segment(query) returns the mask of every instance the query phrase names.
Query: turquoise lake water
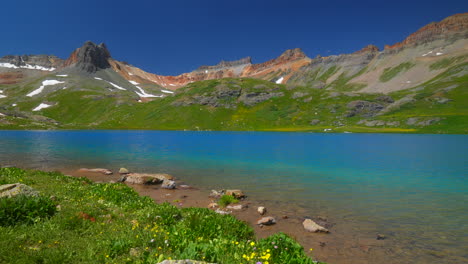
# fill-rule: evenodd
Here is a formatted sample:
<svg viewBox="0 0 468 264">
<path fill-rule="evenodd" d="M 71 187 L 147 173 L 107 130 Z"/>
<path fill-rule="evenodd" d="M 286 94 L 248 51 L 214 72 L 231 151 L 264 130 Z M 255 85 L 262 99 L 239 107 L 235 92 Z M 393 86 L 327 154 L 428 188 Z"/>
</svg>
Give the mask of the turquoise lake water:
<svg viewBox="0 0 468 264">
<path fill-rule="evenodd" d="M 334 220 L 337 226 L 346 223 L 352 227 L 355 234 L 372 233 L 385 233 L 394 249 L 385 251 L 397 257 L 411 259 L 411 263 L 468 263 L 468 135 L 348 134 L 281 133 L 255 132 L 195 132 L 147 131 L 0 131 L 0 164 L 42 169 L 93 167 L 117 168 L 124 167 L 140 172 L 165 172 L 170 173 L 190 184 L 204 189 L 227 188 L 238 188 L 244 190 L 252 198 L 273 203 L 296 206 L 304 211 L 323 214 Z"/>
</svg>

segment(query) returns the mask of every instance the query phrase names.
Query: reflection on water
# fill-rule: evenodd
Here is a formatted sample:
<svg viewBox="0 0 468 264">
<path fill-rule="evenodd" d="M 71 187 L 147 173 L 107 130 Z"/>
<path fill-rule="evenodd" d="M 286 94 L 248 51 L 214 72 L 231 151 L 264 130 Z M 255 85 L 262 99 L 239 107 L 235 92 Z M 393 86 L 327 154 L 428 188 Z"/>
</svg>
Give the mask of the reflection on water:
<svg viewBox="0 0 468 264">
<path fill-rule="evenodd" d="M 92 167 L 104 167 L 116 170 L 120 167 L 126 167 L 139 172 L 165 172 L 173 174 L 191 184 L 203 188 L 239 188 L 245 190 L 253 199 L 286 204 L 294 204 L 306 211 L 332 216 L 338 222 L 357 223 L 350 232 L 358 234 L 382 232 L 388 234 L 395 243 L 395 248 L 387 253 L 411 258 L 415 264 L 435 260 L 442 264 L 468 260 L 467 218 L 468 186 L 467 174 L 468 154 L 468 135 L 409 135 L 341 134 L 216 132 L 104 131 L 0 131 L 0 164 L 9 164 L 32 168 L 49 169 Z M 439 256 L 444 255 L 441 259 L 434 257 L 433 250 Z"/>
</svg>

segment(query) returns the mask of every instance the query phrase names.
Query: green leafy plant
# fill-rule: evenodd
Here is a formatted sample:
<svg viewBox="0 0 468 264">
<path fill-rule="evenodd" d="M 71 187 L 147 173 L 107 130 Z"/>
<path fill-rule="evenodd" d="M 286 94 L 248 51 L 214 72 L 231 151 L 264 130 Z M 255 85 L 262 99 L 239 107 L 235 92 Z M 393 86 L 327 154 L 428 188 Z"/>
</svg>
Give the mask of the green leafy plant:
<svg viewBox="0 0 468 264">
<path fill-rule="evenodd" d="M 218 202 L 218 203 L 221 207 L 225 207 L 230 204 L 238 203 L 239 201 L 234 196 L 230 195 L 224 195 L 222 196 L 221 196 Z"/>
<path fill-rule="evenodd" d="M 0 199 L 0 225 L 5 226 L 10 226 L 22 223 L 29 224 L 35 223 L 41 219 L 50 217 L 54 215 L 56 211 L 56 206 L 52 200 L 47 197 L 37 196 L 28 196 L 20 195 L 13 197 L 9 198 L 5 197 Z"/>
</svg>

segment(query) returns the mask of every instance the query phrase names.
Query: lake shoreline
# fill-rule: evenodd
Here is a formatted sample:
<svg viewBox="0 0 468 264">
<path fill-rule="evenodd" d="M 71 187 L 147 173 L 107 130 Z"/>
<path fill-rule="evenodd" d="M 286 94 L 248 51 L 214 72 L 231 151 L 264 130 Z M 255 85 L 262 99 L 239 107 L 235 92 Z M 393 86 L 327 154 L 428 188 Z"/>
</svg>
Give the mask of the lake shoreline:
<svg viewBox="0 0 468 264">
<path fill-rule="evenodd" d="M 347 242 L 345 238 L 335 233 L 336 223 L 327 218 L 332 216 L 314 215 L 314 213 L 307 210 L 299 210 L 294 204 L 286 205 L 279 205 L 272 202 L 255 200 L 249 197 L 249 193 L 245 193 L 247 197 L 238 203 L 246 207 L 240 210 L 224 209 L 239 220 L 247 223 L 254 231 L 257 239 L 263 239 L 277 233 L 282 232 L 293 238 L 304 248 L 304 252 L 309 256 L 318 261 L 330 263 L 338 263 L 357 264 L 366 263 L 376 257 L 368 258 L 368 254 L 371 249 L 384 248 L 388 241 L 383 239 L 377 239 L 377 234 L 371 234 L 357 245 Z M 125 182 L 123 183 L 135 190 L 141 196 L 148 196 L 157 203 L 167 202 L 179 208 L 187 208 L 191 207 L 202 208 L 208 208 L 209 203 L 214 203 L 218 199 L 209 197 L 211 189 L 202 187 L 193 187 L 188 183 L 176 176 L 175 180 L 178 186 L 185 185 L 191 186 L 187 188 L 163 189 L 160 184 L 150 185 L 133 184 Z M 67 169 L 60 172 L 75 177 L 85 177 L 97 183 L 116 182 L 122 177 L 119 173 L 108 175 L 92 172 L 81 172 L 76 169 Z M 312 233 L 305 230 L 302 223 L 306 218 L 310 218 L 330 228 L 330 233 Z M 257 221 L 264 216 L 271 216 L 275 218 L 277 224 L 266 226 L 257 225 Z M 388 257 L 380 253 L 377 259 L 386 263 L 393 263 Z M 266 214 L 260 215 L 257 211 L 258 206 L 265 206 L 267 210 Z M 349 232 L 349 237 L 353 236 Z M 214 212 L 216 209 L 211 208 Z"/>
</svg>

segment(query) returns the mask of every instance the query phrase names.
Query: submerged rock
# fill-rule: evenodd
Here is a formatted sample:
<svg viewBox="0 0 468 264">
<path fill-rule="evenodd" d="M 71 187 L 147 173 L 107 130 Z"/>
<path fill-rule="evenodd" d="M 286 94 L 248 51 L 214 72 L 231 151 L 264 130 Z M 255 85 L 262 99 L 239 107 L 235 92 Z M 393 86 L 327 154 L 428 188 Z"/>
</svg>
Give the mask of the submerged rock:
<svg viewBox="0 0 468 264">
<path fill-rule="evenodd" d="M 129 170 L 125 168 L 120 168 L 119 170 L 119 174 L 128 174 L 129 172 Z"/>
<path fill-rule="evenodd" d="M 377 234 L 377 235 L 376 239 L 379 240 L 385 240 L 386 238 L 386 236 L 382 234 Z"/>
<path fill-rule="evenodd" d="M 310 219 L 305 219 L 303 223 L 303 225 L 304 229 L 310 232 L 318 232 L 329 233 L 329 230 L 326 228 L 319 225 L 312 220 Z"/>
<path fill-rule="evenodd" d="M 86 168 L 83 168 L 79 169 L 79 172 L 86 172 L 101 173 L 106 175 L 110 175 L 114 173 L 111 170 L 102 168 L 94 168 L 90 169 Z"/>
</svg>

